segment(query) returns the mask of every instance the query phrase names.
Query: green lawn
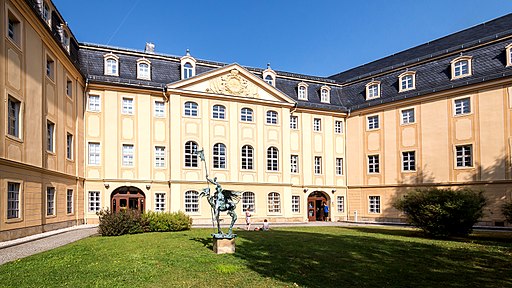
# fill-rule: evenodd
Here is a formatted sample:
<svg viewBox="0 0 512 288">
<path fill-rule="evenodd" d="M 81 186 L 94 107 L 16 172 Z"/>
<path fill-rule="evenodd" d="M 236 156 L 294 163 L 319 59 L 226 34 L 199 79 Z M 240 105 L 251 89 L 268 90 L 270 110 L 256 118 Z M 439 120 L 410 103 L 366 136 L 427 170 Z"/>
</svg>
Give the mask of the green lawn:
<svg viewBox="0 0 512 288">
<path fill-rule="evenodd" d="M 167 233 L 153 233 L 115 237 L 91 237 L 63 247 L 0 266 L 0 287 L 267 287 L 494 287 L 512 287 L 512 232 L 482 232 L 474 234 L 468 239 L 457 239 L 445 241 L 420 238 L 417 231 L 411 229 L 362 227 L 295 227 L 290 228 L 277 228 L 268 232 L 238 231 L 237 252 L 231 255 L 215 255 L 211 249 L 210 229 L 194 229 L 190 231 Z"/>
</svg>

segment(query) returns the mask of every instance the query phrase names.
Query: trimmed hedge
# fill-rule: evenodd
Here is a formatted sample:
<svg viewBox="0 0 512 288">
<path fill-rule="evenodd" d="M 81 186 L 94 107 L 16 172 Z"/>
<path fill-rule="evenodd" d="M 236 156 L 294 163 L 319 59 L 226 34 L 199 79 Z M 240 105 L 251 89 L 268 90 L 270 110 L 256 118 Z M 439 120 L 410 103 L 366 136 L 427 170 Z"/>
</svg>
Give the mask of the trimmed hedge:
<svg viewBox="0 0 512 288">
<path fill-rule="evenodd" d="M 504 215 L 507 222 L 512 224 L 512 201 L 510 201 L 502 205 L 502 214 Z"/>
<path fill-rule="evenodd" d="M 125 210 L 115 213 L 107 209 L 97 213 L 99 217 L 99 233 L 103 236 L 117 236 L 127 234 L 134 234 L 148 232 L 169 232 L 173 231 L 190 230 L 192 223 L 192 219 L 187 215 L 180 211 L 171 213 L 167 212 L 154 212 L 150 211 L 146 213 L 140 213 L 139 211 Z"/>
<path fill-rule="evenodd" d="M 422 229 L 425 234 L 432 237 L 467 236 L 472 232 L 472 228 L 483 215 L 483 209 L 486 204 L 486 200 L 483 195 L 483 191 L 474 191 L 468 188 L 456 190 L 448 189 L 429 188 L 427 189 L 419 189 L 408 192 L 404 197 L 395 200 L 393 207 L 405 213 L 408 222 L 412 225 Z"/>
</svg>

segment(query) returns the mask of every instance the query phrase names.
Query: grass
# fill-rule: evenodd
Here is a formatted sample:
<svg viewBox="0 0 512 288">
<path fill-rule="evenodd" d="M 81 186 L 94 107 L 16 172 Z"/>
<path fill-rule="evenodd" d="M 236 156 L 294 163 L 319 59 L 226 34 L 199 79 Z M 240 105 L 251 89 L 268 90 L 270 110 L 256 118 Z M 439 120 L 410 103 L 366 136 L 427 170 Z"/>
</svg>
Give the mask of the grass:
<svg viewBox="0 0 512 288">
<path fill-rule="evenodd" d="M 353 227 L 295 227 L 291 228 L 277 228 L 267 232 L 238 231 L 236 253 L 229 255 L 216 255 L 212 253 L 211 229 L 196 229 L 181 232 L 128 235 L 117 237 L 92 237 L 46 252 L 0 266 L 0 287 L 233 287 L 442 287 L 512 287 L 512 232 L 479 232 L 466 239 L 437 240 L 421 238 L 416 230 L 397 228 Z"/>
</svg>

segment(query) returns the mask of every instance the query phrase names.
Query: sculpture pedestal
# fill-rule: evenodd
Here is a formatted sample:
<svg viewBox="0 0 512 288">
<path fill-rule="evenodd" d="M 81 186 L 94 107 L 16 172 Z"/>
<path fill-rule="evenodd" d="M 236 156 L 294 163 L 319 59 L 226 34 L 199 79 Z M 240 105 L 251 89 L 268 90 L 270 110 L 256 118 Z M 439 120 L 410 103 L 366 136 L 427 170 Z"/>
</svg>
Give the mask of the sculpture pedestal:
<svg viewBox="0 0 512 288">
<path fill-rule="evenodd" d="M 235 238 L 228 239 L 226 238 L 215 238 L 214 236 L 213 241 L 213 251 L 217 254 L 231 254 L 235 253 Z"/>
</svg>

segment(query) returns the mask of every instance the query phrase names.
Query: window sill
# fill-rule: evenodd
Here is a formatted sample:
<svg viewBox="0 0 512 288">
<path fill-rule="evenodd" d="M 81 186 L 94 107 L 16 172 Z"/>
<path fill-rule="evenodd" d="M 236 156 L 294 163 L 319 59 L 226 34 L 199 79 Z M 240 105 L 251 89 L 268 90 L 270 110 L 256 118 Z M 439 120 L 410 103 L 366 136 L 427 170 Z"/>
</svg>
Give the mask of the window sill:
<svg viewBox="0 0 512 288">
<path fill-rule="evenodd" d="M 11 219 L 6 219 L 5 223 L 8 224 L 13 224 L 23 222 L 23 218 L 9 218 Z"/>
<path fill-rule="evenodd" d="M 15 141 L 22 144 L 23 143 L 25 142 L 22 139 L 12 135 L 8 134 L 6 134 L 6 137 L 11 140 Z"/>
</svg>

